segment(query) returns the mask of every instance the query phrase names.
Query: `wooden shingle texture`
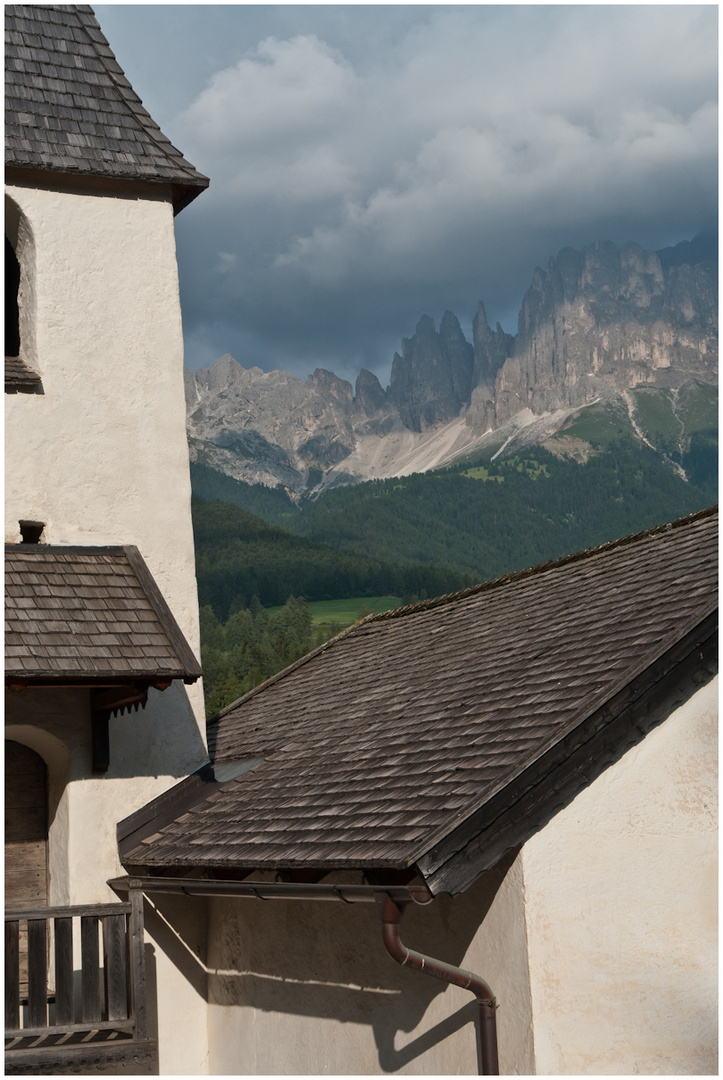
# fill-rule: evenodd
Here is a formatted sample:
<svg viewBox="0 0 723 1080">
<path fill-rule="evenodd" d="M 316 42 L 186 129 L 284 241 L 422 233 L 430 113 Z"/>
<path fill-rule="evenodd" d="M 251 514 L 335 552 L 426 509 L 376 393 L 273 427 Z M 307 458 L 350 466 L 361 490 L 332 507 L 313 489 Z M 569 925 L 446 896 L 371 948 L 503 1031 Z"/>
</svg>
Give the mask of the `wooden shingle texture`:
<svg viewBox="0 0 723 1080">
<path fill-rule="evenodd" d="M 404 868 L 420 864 L 435 845 L 488 806 L 545 756 L 556 752 L 590 718 L 702 626 L 707 626 L 716 610 L 717 512 L 707 511 L 691 518 L 439 599 L 369 617 L 224 710 L 209 726 L 209 748 L 215 764 L 263 758 L 243 776 L 216 785 L 194 806 L 139 840 L 134 850 L 123 852 L 126 863 L 154 867 L 189 866 L 263 868 Z"/>
<path fill-rule="evenodd" d="M 5 166 L 50 170 L 79 175 L 138 180 L 174 185 L 174 204 L 177 211 L 208 186 L 208 179 L 195 169 L 169 141 L 145 109 L 116 60 L 90 6 L 60 6 L 8 5 L 5 9 L 6 73 Z"/>
<path fill-rule="evenodd" d="M 5 356 L 5 392 L 13 393 L 20 392 L 34 392 L 43 385 L 40 375 L 30 369 L 20 357 Z"/>
<path fill-rule="evenodd" d="M 199 665 L 136 547 L 69 547 L 34 544 L 5 545 L 5 593 L 6 613 L 5 636 L 6 681 L 51 682 L 55 680 L 98 681 L 183 679 L 190 682 L 201 676 Z"/>
</svg>

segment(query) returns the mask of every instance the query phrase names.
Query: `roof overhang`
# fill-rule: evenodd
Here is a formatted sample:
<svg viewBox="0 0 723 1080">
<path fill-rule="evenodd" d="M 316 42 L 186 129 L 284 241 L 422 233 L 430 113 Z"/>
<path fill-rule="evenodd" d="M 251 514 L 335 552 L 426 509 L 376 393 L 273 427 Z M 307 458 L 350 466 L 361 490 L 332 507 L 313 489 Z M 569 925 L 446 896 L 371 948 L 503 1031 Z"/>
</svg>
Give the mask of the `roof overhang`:
<svg viewBox="0 0 723 1080">
<path fill-rule="evenodd" d="M 128 198 L 158 197 L 165 193 L 172 203 L 174 216 L 187 206 L 199 195 L 208 188 L 210 181 L 204 177 L 193 183 L 174 182 L 162 177 L 150 177 L 140 178 L 136 175 L 124 175 L 119 172 L 112 174 L 87 171 L 71 171 L 45 166 L 31 166 L 5 165 L 5 183 L 19 187 L 48 188 L 73 194 L 92 194 L 117 198 Z"/>
<path fill-rule="evenodd" d="M 664 720 L 718 672 L 718 612 L 717 608 L 670 649 L 581 722 L 568 735 L 542 755 L 510 783 L 492 795 L 483 806 L 437 840 L 423 853 L 412 856 L 417 871 L 433 893 L 447 891 L 456 895 L 469 887 L 480 874 L 494 866 L 509 850 L 523 844 L 585 788 Z"/>
</svg>

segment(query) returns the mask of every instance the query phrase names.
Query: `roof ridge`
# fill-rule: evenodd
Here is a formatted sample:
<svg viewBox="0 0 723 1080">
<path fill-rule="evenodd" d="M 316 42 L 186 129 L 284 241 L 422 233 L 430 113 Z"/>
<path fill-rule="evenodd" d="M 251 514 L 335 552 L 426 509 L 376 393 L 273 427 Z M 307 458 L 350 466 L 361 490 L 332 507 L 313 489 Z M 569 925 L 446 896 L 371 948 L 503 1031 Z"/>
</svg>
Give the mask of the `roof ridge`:
<svg viewBox="0 0 723 1080">
<path fill-rule="evenodd" d="M 584 549 L 468 587 L 464 589 L 368 616 L 363 622 L 388 620 L 431 609 L 479 594 L 495 588 L 592 557 L 598 554 L 637 542 L 655 535 L 662 534 L 717 514 L 718 508 L 717 504 L 673 521 L 631 534 Z"/>
<path fill-rule="evenodd" d="M 476 585 L 471 585 L 454 593 L 448 593 L 386 611 L 379 611 L 356 621 L 303 656 L 242 695 L 206 719 L 206 731 L 234 710 L 268 688 L 317 657 L 349 635 L 357 632 L 367 623 L 388 621 L 457 602 L 470 596 L 475 596 L 550 570 L 580 562 L 586 558 L 677 529 L 712 516 L 718 513 L 718 504 L 669 522 L 600 544 L 529 567 Z"/>
<path fill-rule="evenodd" d="M 318 656 L 351 634 L 359 631 L 361 627 L 373 622 L 387 621 L 442 606 L 563 566 L 568 565 L 607 551 L 622 547 L 655 535 L 662 534 L 717 514 L 718 509 L 716 505 L 661 525 L 657 526 L 585 549 L 458 591 L 379 613 L 373 613 L 358 620 L 313 650 L 256 686 L 234 701 L 209 717 L 207 721 L 207 731 L 235 709 Z"/>
</svg>

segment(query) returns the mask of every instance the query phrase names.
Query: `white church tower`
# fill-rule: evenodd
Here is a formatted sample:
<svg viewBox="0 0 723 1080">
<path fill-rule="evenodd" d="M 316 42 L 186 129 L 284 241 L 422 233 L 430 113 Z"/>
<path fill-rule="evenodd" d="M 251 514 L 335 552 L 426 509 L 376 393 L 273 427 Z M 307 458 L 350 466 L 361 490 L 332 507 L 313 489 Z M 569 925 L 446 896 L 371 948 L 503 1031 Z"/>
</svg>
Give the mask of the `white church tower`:
<svg viewBox="0 0 723 1080">
<path fill-rule="evenodd" d="M 183 347 L 173 217 L 207 187 L 208 181 L 175 149 L 149 116 L 117 63 L 90 6 L 8 6 L 6 11 L 6 446 L 5 513 L 7 622 L 6 649 L 6 910 L 51 912 L 72 907 L 118 903 L 106 881 L 119 873 L 115 822 L 206 761 L 183 379 Z M 16 922 L 18 956 L 17 1025 L 29 1030 L 48 1028 L 65 1008 L 67 1021 L 113 1024 L 106 987 L 102 1022 L 89 1005 L 62 999 L 62 964 L 55 955 L 55 920 L 49 916 L 35 948 L 27 919 Z M 120 1068 L 124 1053 L 136 1071 L 148 1057 L 147 1026 L 135 1015 L 142 1006 L 137 985 L 130 1017 L 120 1017 L 112 1063 Z M 27 1040 L 20 1039 L 6 1066 L 10 1072 L 45 1071 L 50 1056 L 27 1060 Z M 46 964 L 57 982 L 55 1003 L 40 1000 L 38 965 Z M 83 1071 L 83 1051 L 69 1046 L 64 1058 Z M 67 1071 L 53 1058 L 51 1072 Z"/>
</svg>

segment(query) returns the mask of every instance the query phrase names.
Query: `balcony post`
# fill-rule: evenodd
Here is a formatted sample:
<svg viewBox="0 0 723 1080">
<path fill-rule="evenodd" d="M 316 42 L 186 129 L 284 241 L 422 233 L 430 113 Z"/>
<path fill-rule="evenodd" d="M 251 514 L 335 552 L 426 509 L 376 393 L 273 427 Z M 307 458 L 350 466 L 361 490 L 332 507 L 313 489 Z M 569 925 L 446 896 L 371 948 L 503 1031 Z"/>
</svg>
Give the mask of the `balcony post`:
<svg viewBox="0 0 723 1080">
<path fill-rule="evenodd" d="M 143 893 L 136 879 L 131 879 L 129 883 L 131 908 L 130 921 L 130 962 L 132 1014 L 135 1020 L 135 1039 L 144 1041 L 147 1037 L 146 991 L 144 939 Z"/>
</svg>

